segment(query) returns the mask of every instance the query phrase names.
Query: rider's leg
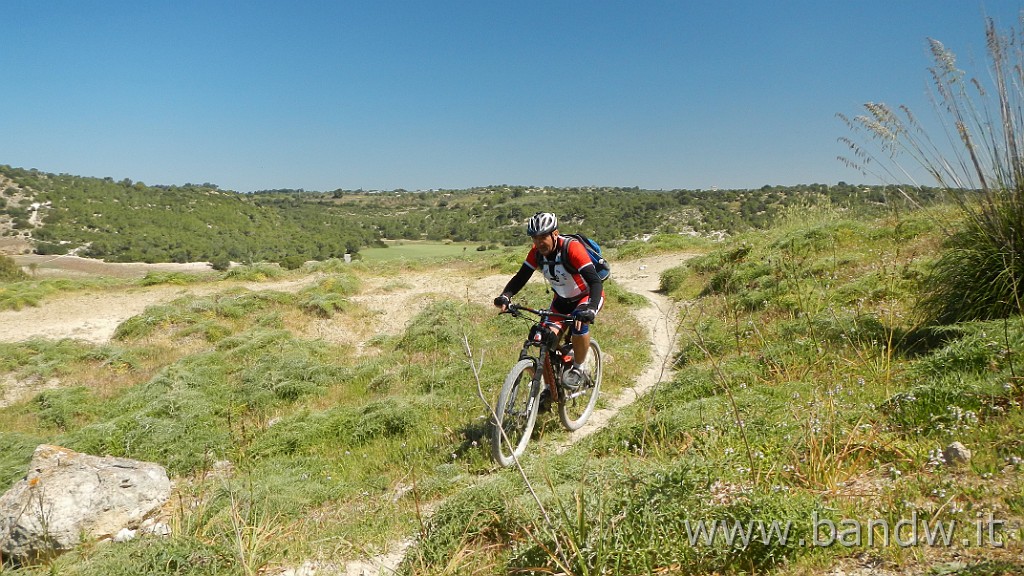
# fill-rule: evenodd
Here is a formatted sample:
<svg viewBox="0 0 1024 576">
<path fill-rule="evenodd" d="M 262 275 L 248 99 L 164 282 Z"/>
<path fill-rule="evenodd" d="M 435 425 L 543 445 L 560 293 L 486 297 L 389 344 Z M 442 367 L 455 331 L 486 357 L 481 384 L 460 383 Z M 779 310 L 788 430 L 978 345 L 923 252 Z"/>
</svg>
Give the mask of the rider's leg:
<svg viewBox="0 0 1024 576">
<path fill-rule="evenodd" d="M 589 331 L 584 334 L 577 334 L 574 332 L 571 337 L 571 340 L 574 353 L 574 364 L 581 365 L 585 362 L 589 351 L 590 341 L 590 336 Z"/>
<path fill-rule="evenodd" d="M 584 324 L 576 322 L 570 322 L 569 328 L 572 330 L 571 335 L 571 340 L 574 353 L 574 365 L 578 367 L 586 361 L 590 346 L 590 341 L 589 324 Z M 574 308 L 578 309 L 589 305 L 589 295 L 578 302 Z M 602 298 L 599 304 L 599 310 L 603 302 L 603 292 Z"/>
</svg>

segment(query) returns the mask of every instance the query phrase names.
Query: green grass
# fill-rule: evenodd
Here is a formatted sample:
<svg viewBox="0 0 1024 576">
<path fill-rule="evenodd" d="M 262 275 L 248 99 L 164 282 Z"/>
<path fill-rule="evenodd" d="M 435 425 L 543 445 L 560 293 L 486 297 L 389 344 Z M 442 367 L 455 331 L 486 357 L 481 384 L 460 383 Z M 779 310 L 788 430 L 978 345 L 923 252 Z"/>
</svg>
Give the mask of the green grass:
<svg viewBox="0 0 1024 576">
<path fill-rule="evenodd" d="M 1017 377 L 1024 347 L 1022 319 L 924 329 L 914 312 L 926 264 L 934 257 L 938 231 L 926 213 L 859 221 L 836 211 L 799 214 L 767 231 L 738 237 L 662 276 L 662 287 L 679 299 L 691 301 L 679 326 L 678 373 L 643 399 L 623 410 L 610 426 L 562 456 L 534 455 L 525 468 L 546 512 L 526 494 L 516 471 L 504 471 L 496 482 L 462 495 L 439 513 L 419 549 L 406 562 L 408 573 L 435 573 L 444 567 L 498 573 L 532 570 L 571 573 L 747 573 L 774 570 L 813 571 L 847 554 L 881 555 L 897 562 L 920 562 L 900 549 L 817 548 L 760 544 L 695 546 L 687 540 L 685 520 L 791 523 L 797 537 L 807 537 L 812 513 L 819 518 L 887 518 L 893 524 L 913 512 L 925 518 L 968 521 L 971 509 L 993 505 L 1012 510 L 1014 495 L 994 488 L 1003 483 L 1018 484 L 1023 443 L 1019 442 L 1021 388 Z M 964 475 L 935 458 L 954 439 L 969 445 L 975 457 Z M 870 499 L 844 496 L 862 491 L 870 485 Z"/>
<path fill-rule="evenodd" d="M 489 401 L 514 361 L 530 323 L 494 313 L 488 299 L 433 298 L 396 334 L 375 336 L 359 350 L 308 336 L 307 326 L 322 322 L 356 324 L 370 317 L 355 298 L 375 273 L 399 278 L 405 264 L 325 263 L 304 270 L 322 276 L 298 293 L 233 290 L 153 307 L 124 323 L 111 345 L 38 341 L 0 346 L 0 372 L 19 379 L 57 377 L 64 385 L 0 410 L 0 487 L 16 482 L 37 442 L 55 442 L 92 453 L 128 456 L 161 462 L 177 477 L 172 538 L 139 540 L 123 546 L 85 546 L 35 573 L 116 574 L 142 569 L 155 574 L 242 574 L 366 555 L 412 535 L 421 536 L 400 571 L 407 574 L 470 573 L 815 573 L 847 555 L 921 567 L 919 550 L 726 544 L 695 545 L 688 537 L 688 521 L 790 522 L 792 538 L 809 538 L 811 518 L 921 518 L 969 522 L 981 510 L 1020 519 L 1021 416 L 1024 321 L 1017 318 L 925 327 L 913 313 L 924 269 L 935 255 L 937 232 L 923 213 L 868 220 L 827 210 L 801 214 L 769 230 L 731 239 L 663 275 L 662 287 L 688 303 L 676 328 L 675 374 L 566 452 L 555 450 L 568 439 L 554 415 L 542 415 L 523 465 L 536 500 L 517 469 L 496 470 L 487 453 L 488 420 L 462 343 L 468 341 Z M 612 279 L 607 285 L 608 303 L 593 331 L 608 358 L 601 405 L 634 382 L 649 356 L 646 332 L 631 313 L 645 302 Z M 970 465 L 954 470 L 935 456 L 954 439 L 975 452 Z M 492 251 L 466 269 L 473 273 L 519 266 L 511 252 Z M 551 301 L 540 283 L 531 283 L 518 298 L 537 308 Z M 1005 565 L 998 559 L 965 567 L 977 574 Z"/>
<path fill-rule="evenodd" d="M 82 291 L 96 289 L 105 289 L 123 285 L 127 281 L 111 278 L 97 278 L 84 280 L 58 279 L 36 280 L 27 279 L 11 281 L 0 281 L 0 310 L 19 310 L 26 307 L 36 307 L 46 299 L 56 295 L 73 291 Z"/>
<path fill-rule="evenodd" d="M 210 279 L 212 276 L 209 274 L 194 274 L 179 272 L 148 272 L 144 277 L 137 281 L 140 286 L 148 286 L 164 284 L 175 285 L 186 285 Z"/>
<path fill-rule="evenodd" d="M 681 234 L 656 234 L 646 241 L 638 240 L 629 241 L 614 249 L 613 259 L 631 260 L 657 254 L 685 252 L 693 252 L 702 253 L 712 250 L 717 246 L 714 241 L 704 237 Z"/>
<path fill-rule="evenodd" d="M 482 246 L 491 251 L 497 247 L 485 244 L 465 242 L 441 242 L 401 240 L 390 241 L 386 247 L 371 247 L 361 249 L 359 253 L 361 260 L 366 263 L 405 261 L 413 262 L 426 260 L 430 261 L 439 260 L 469 258 L 477 258 L 486 256 L 486 252 L 477 249 Z"/>
</svg>

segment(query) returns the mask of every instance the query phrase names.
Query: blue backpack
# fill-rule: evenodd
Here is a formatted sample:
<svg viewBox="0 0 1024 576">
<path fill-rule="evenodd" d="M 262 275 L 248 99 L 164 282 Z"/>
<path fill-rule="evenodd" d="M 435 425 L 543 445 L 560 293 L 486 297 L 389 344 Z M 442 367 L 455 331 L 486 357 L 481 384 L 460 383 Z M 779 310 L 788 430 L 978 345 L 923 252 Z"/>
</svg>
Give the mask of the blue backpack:
<svg viewBox="0 0 1024 576">
<path fill-rule="evenodd" d="M 610 276 L 611 272 L 610 265 L 607 260 L 603 258 L 601 246 L 598 243 L 582 234 L 567 234 L 562 236 L 581 242 L 585 248 L 601 280 L 606 281 Z M 564 242 L 563 247 L 562 254 L 560 255 L 563 265 L 573 273 L 579 273 L 569 262 L 568 257 L 568 249 L 570 242 Z"/>
</svg>

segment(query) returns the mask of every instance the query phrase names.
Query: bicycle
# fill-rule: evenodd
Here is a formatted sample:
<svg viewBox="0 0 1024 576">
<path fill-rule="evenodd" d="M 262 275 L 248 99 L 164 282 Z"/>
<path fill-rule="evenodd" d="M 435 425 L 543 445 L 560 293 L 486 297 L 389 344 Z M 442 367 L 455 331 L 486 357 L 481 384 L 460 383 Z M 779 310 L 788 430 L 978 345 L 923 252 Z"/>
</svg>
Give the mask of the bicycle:
<svg viewBox="0 0 1024 576">
<path fill-rule="evenodd" d="M 602 354 L 599 344 L 592 338 L 584 370 L 584 381 L 576 388 L 563 382 L 562 374 L 572 366 L 571 330 L 567 324 L 563 329 L 561 338 L 543 324 L 549 318 L 573 321 L 574 317 L 545 309 L 538 310 L 511 303 L 504 312 L 518 318 L 525 312 L 537 316 L 538 320 L 533 324 L 525 341 L 518 360 L 505 379 L 495 409 L 492 438 L 492 457 L 500 466 L 509 466 L 522 456 L 531 437 L 541 405 L 541 392 L 546 389 L 550 393 L 549 402 L 557 402 L 561 424 L 569 431 L 576 431 L 586 424 L 595 407 L 602 378 Z"/>
</svg>

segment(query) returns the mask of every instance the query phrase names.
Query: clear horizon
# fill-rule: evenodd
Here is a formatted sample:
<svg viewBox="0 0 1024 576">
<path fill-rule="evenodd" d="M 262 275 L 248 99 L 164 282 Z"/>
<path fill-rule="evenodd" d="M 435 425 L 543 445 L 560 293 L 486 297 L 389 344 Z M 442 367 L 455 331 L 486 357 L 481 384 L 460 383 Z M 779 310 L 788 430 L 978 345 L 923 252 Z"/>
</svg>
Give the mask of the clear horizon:
<svg viewBox="0 0 1024 576">
<path fill-rule="evenodd" d="M 858 115 L 867 101 L 905 104 L 933 128 L 927 38 L 938 39 L 955 53 L 968 74 L 986 77 L 985 18 L 991 16 L 1002 31 L 1017 25 L 1024 0 L 825 3 L 803 0 L 771 4 L 747 0 L 707 3 L 594 1 L 590 2 L 306 2 L 294 4 L 216 1 L 161 4 L 122 2 L 41 4 L 24 2 L 5 5 L 5 47 L 0 56 L 6 86 L 0 95 L 0 164 L 50 172 L 141 181 L 151 185 L 209 183 L 240 192 L 270 189 L 334 190 L 459 189 L 493 185 L 637 187 L 647 189 L 753 189 L 768 185 L 876 183 L 836 159 L 848 152 L 836 139 L 851 135 L 835 114 Z"/>
</svg>

